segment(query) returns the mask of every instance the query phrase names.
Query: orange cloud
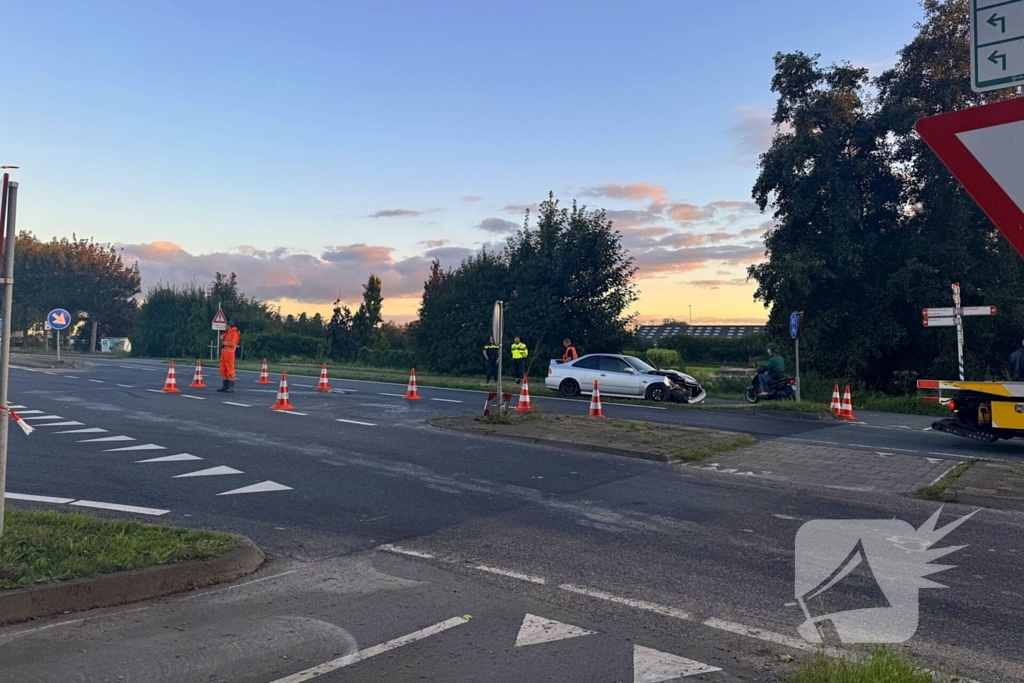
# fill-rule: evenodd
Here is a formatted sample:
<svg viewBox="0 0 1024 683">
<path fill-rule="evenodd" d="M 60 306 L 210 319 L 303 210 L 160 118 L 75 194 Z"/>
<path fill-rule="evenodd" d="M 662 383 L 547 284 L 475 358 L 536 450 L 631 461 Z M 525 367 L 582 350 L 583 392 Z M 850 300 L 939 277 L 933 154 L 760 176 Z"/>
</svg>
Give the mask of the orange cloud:
<svg viewBox="0 0 1024 683">
<path fill-rule="evenodd" d="M 585 196 L 599 196 L 634 201 L 649 200 L 658 207 L 667 203 L 667 193 L 663 186 L 644 183 L 635 183 L 624 185 L 609 183 L 597 187 L 586 189 L 581 193 Z"/>
</svg>

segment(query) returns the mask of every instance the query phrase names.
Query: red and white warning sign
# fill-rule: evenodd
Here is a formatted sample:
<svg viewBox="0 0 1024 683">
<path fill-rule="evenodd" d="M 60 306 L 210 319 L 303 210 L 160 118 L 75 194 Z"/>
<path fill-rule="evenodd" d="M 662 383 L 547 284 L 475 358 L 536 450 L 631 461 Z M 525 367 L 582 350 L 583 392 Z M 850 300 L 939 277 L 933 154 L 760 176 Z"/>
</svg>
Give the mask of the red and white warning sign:
<svg viewBox="0 0 1024 683">
<path fill-rule="evenodd" d="M 922 138 L 978 204 L 989 218 L 1020 254 L 1024 258 L 1024 97 L 920 119 L 914 127 Z"/>
<path fill-rule="evenodd" d="M 212 330 L 225 331 L 227 327 L 227 320 L 223 310 L 219 308 L 212 321 Z"/>
</svg>

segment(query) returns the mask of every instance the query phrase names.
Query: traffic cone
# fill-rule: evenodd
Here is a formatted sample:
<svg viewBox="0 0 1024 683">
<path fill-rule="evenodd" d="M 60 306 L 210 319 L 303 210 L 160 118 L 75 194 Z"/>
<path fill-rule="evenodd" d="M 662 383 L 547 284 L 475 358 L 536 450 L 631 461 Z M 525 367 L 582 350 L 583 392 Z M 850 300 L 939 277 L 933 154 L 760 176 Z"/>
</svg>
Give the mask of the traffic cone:
<svg viewBox="0 0 1024 683">
<path fill-rule="evenodd" d="M 322 369 L 318 385 L 316 388 L 316 391 L 321 392 L 330 392 L 330 387 L 328 381 L 327 368 L 327 364 L 323 363 Z"/>
<path fill-rule="evenodd" d="M 269 377 L 268 367 L 266 358 L 263 358 L 262 366 L 259 377 L 256 384 L 271 384 L 271 381 Z"/>
<path fill-rule="evenodd" d="M 834 391 L 832 397 L 830 407 L 830 413 L 836 416 L 840 416 L 842 409 L 842 405 L 840 401 L 840 397 L 838 383 L 834 387 Z"/>
<path fill-rule="evenodd" d="M 522 381 L 520 397 L 515 412 L 519 413 L 530 412 L 531 408 L 530 397 L 528 383 L 528 379 L 525 375 Z"/>
<path fill-rule="evenodd" d="M 286 373 L 283 372 L 281 378 L 277 395 L 276 403 L 272 406 L 271 410 L 284 411 L 289 411 L 294 409 L 289 400 L 289 393 Z"/>
<path fill-rule="evenodd" d="M 415 368 L 412 368 L 408 385 L 407 392 L 405 396 L 405 400 L 421 400 L 421 398 L 418 394 L 417 388 Z"/>
<path fill-rule="evenodd" d="M 486 417 L 490 415 L 490 407 L 491 401 L 497 396 L 497 392 L 492 391 L 488 392 L 484 407 L 483 416 Z"/>
<path fill-rule="evenodd" d="M 196 367 L 194 372 L 194 376 L 189 388 L 207 388 L 204 382 L 202 371 L 201 360 L 197 359 Z"/>
<path fill-rule="evenodd" d="M 173 361 L 171 361 L 169 367 L 168 373 L 165 381 L 165 385 L 161 392 L 165 393 L 179 393 L 180 391 L 177 387 L 176 381 L 175 366 Z"/>
<path fill-rule="evenodd" d="M 840 419 L 849 420 L 856 420 L 852 410 L 852 403 L 850 386 L 846 385 L 839 414 Z"/>
<path fill-rule="evenodd" d="M 593 392 L 591 398 L 589 413 L 589 417 L 595 417 L 602 418 L 604 417 L 602 407 L 599 390 L 599 385 L 597 380 L 595 380 Z"/>
</svg>

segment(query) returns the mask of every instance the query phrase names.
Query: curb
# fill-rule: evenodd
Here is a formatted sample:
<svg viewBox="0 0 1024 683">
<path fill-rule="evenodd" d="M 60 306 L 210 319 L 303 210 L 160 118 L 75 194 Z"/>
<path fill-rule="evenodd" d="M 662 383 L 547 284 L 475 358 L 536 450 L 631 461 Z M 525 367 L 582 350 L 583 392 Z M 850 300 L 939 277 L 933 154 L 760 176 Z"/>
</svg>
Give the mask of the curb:
<svg viewBox="0 0 1024 683">
<path fill-rule="evenodd" d="M 220 556 L 192 562 L 158 566 L 61 582 L 23 589 L 0 591 L 0 626 L 28 620 L 152 599 L 216 584 L 233 581 L 256 571 L 265 559 L 263 552 L 248 538 L 236 535 L 237 546 Z"/>
<path fill-rule="evenodd" d="M 828 413 L 805 412 L 801 411 L 761 410 L 754 408 L 735 407 L 727 406 L 721 407 L 713 405 L 703 409 L 711 412 L 736 414 L 769 417 L 777 419 L 787 419 L 803 421 L 814 421 L 839 422 Z"/>
</svg>

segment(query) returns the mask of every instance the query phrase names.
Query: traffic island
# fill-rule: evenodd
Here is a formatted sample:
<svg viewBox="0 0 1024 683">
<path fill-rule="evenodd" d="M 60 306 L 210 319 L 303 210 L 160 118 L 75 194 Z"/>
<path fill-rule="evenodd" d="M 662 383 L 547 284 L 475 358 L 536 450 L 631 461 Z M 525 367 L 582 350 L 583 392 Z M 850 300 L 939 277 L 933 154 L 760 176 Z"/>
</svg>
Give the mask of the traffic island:
<svg viewBox="0 0 1024 683">
<path fill-rule="evenodd" d="M 626 456 L 668 463 L 695 462 L 714 455 L 749 446 L 756 442 L 749 435 L 662 424 L 607 418 L 601 419 L 573 416 L 526 413 L 507 416 L 481 417 L 462 416 L 436 417 L 428 421 L 432 426 L 529 443 Z"/>
<path fill-rule="evenodd" d="M 1005 461 L 986 461 L 975 461 L 971 466 L 964 468 L 948 481 L 938 495 L 941 500 L 969 505 L 1012 510 L 1024 511 L 1024 463 Z"/>
<path fill-rule="evenodd" d="M 264 561 L 263 553 L 247 538 L 209 531 L 152 526 L 137 522 L 103 521 L 86 514 L 7 509 L 4 535 L 0 540 L 0 625 L 61 614 L 140 601 L 238 579 L 255 571 Z"/>
</svg>

